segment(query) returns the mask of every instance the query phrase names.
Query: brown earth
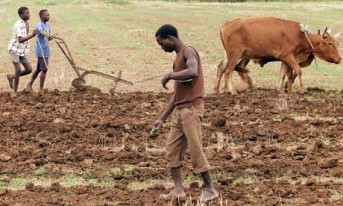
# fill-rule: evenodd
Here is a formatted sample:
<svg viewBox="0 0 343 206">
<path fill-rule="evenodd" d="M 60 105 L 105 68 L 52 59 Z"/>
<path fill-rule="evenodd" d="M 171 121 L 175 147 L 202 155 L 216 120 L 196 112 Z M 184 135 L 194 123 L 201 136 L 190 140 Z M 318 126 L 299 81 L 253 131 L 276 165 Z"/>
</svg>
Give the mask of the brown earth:
<svg viewBox="0 0 343 206">
<path fill-rule="evenodd" d="M 102 93 L 92 87 L 83 92 L 66 92 L 54 91 L 30 94 L 22 93 L 15 99 L 11 99 L 8 93 L 0 93 L 0 127 L 0 205 L 170 205 L 158 199 L 159 195 L 170 190 L 170 184 L 163 184 L 169 181 L 169 174 L 165 167 L 164 146 L 169 127 L 167 122 L 157 137 L 148 137 L 152 123 L 162 111 L 168 100 L 169 94 L 147 93 L 138 92 L 112 95 Z M 234 97 L 225 94 L 205 97 L 206 112 L 203 121 L 203 142 L 206 154 L 214 169 L 212 173 L 216 187 L 221 195 L 223 205 L 343 205 L 343 140 L 343 93 L 339 91 L 326 91 L 309 88 L 306 94 L 284 99 L 279 97 L 277 91 L 258 89 L 253 91 L 245 91 Z M 47 184 L 26 183 L 25 187 L 14 190 L 10 188 L 11 179 L 18 177 L 33 177 L 47 179 Z M 70 186 L 62 185 L 62 180 L 71 174 L 81 177 L 85 180 L 96 179 L 99 183 Z M 185 181 L 186 191 L 194 200 L 201 194 L 201 184 L 194 178 Z M 188 154 L 182 175 L 193 177 Z M 131 184 L 153 180 L 157 182 L 141 189 Z M 113 183 L 109 186 L 99 184 L 103 180 L 109 180 Z M 44 175 L 37 172 L 39 168 L 44 168 Z M 219 205 L 220 200 L 216 200 L 210 205 Z M 121 172 L 113 172 L 115 167 Z"/>
</svg>

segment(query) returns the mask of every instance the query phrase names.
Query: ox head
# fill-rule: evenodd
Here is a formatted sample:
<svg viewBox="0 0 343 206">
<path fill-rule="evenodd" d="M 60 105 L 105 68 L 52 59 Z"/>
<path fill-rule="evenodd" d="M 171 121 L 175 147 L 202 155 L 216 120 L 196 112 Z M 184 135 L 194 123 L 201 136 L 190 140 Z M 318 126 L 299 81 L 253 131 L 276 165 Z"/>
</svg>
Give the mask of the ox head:
<svg viewBox="0 0 343 206">
<path fill-rule="evenodd" d="M 320 30 L 318 30 L 318 35 L 320 35 L 320 43 L 316 46 L 315 51 L 315 55 L 324 60 L 328 62 L 333 63 L 339 64 L 341 62 L 341 58 L 338 51 L 338 45 L 339 47 L 338 41 L 335 40 L 335 36 L 337 38 L 343 34 L 341 33 L 333 36 L 329 34 L 331 30 L 329 30 L 326 28 L 324 32 L 321 34 L 320 34 Z"/>
</svg>

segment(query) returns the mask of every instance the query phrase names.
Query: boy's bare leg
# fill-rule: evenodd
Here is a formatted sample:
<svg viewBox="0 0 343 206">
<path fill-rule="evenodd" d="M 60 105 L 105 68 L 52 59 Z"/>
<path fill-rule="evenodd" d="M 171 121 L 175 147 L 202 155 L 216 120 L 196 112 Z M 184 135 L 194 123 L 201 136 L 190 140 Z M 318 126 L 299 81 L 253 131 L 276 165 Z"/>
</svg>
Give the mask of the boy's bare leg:
<svg viewBox="0 0 343 206">
<path fill-rule="evenodd" d="M 24 67 L 24 71 L 21 71 L 21 72 L 20 76 L 24 76 L 31 73 L 32 71 L 32 67 L 30 63 L 28 62 L 26 63 L 22 63 L 22 64 Z"/>
<path fill-rule="evenodd" d="M 160 199 L 167 200 L 185 198 L 186 196 L 186 195 L 183 188 L 182 183 L 180 168 L 171 168 L 172 177 L 174 182 L 174 188 L 170 193 L 161 195 L 160 198 Z"/>
<path fill-rule="evenodd" d="M 217 198 L 218 196 L 218 192 L 214 189 L 210 174 L 208 171 L 206 172 L 201 173 L 202 178 L 205 184 L 205 189 L 204 189 L 202 194 L 200 198 L 201 203 L 203 203 Z"/>
<path fill-rule="evenodd" d="M 40 72 L 40 70 L 36 69 L 33 73 L 31 79 L 26 88 L 27 91 L 32 91 L 32 86 L 34 82 L 38 76 Z"/>
<path fill-rule="evenodd" d="M 12 94 L 11 95 L 12 97 L 16 95 L 19 83 L 19 80 L 20 76 L 23 76 L 31 73 L 32 72 L 32 68 L 30 64 L 31 63 L 23 63 L 24 69 L 24 71 L 21 71 L 19 63 L 14 63 L 13 61 L 14 69 L 15 67 L 15 72 L 14 76 L 8 75 L 7 76 L 7 77 L 9 81 L 11 87 L 11 83 L 13 80 L 13 88 L 14 90 Z"/>
<path fill-rule="evenodd" d="M 46 74 L 46 71 L 42 71 L 40 75 L 40 91 L 43 91 Z"/>
<path fill-rule="evenodd" d="M 14 75 L 12 74 L 7 74 L 7 80 L 8 78 L 10 88 L 13 89 L 13 85 Z"/>
<path fill-rule="evenodd" d="M 21 73 L 20 64 L 18 63 L 14 63 L 13 61 L 13 63 L 15 70 L 15 74 L 9 78 L 9 83 L 10 82 L 13 81 L 13 93 L 11 94 L 12 98 L 14 96 L 16 96 L 17 91 L 19 83 L 19 79 L 21 75 Z M 10 79 L 11 77 L 12 79 L 11 81 Z"/>
</svg>

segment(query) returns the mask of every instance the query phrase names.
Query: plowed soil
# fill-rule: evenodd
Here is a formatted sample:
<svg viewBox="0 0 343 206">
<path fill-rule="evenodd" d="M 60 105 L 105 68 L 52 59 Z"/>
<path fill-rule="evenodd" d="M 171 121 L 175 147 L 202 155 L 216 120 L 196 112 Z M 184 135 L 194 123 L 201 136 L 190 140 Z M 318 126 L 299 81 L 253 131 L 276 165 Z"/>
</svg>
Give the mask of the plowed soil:
<svg viewBox="0 0 343 206">
<path fill-rule="evenodd" d="M 11 99 L 8 93 L 0 93 L 0 205 L 171 205 L 158 199 L 159 195 L 170 190 L 171 184 L 166 166 L 164 147 L 169 128 L 168 120 L 156 137 L 148 137 L 152 123 L 164 109 L 170 95 L 166 94 L 134 92 L 113 95 L 102 93 L 94 88 L 88 88 L 82 92 L 61 92 L 57 90 L 48 92 L 28 94 L 22 92 L 16 99 Z M 203 146 L 210 163 L 213 167 L 212 175 L 216 186 L 221 195 L 220 199 L 213 201 L 210 205 L 292 205 L 343 205 L 343 93 L 339 91 L 326 91 L 316 88 L 311 88 L 303 95 L 297 95 L 287 98 L 280 98 L 277 91 L 260 89 L 242 92 L 236 97 L 224 94 L 217 96 L 207 96 L 205 100 L 205 115 L 203 121 Z M 182 170 L 187 194 L 194 204 L 201 193 L 202 182 L 192 174 L 189 155 L 187 154 L 185 165 Z M 20 178 L 29 180 L 17 187 L 13 183 Z M 76 178 L 80 181 L 73 185 Z"/>
</svg>

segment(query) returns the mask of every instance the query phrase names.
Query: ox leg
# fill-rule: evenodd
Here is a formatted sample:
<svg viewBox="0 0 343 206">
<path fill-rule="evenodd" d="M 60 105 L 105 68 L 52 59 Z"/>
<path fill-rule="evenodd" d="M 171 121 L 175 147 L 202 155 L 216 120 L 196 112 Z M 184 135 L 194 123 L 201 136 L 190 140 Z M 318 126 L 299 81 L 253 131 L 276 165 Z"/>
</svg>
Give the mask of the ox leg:
<svg viewBox="0 0 343 206">
<path fill-rule="evenodd" d="M 302 78 L 302 72 L 301 68 L 294 58 L 293 56 L 288 56 L 290 57 L 285 58 L 285 63 L 286 63 L 294 70 L 296 75 L 294 78 L 294 80 L 296 76 L 299 76 L 298 77 L 298 88 L 299 86 L 298 91 L 301 94 L 305 93 L 304 92 Z"/>
<path fill-rule="evenodd" d="M 294 74 L 293 76 L 293 70 L 290 68 L 288 68 L 287 71 L 287 79 L 288 77 L 287 86 L 287 91 L 288 89 L 287 93 L 288 95 L 292 95 L 293 91 L 292 90 L 292 85 L 294 81 L 294 75 L 297 76 Z"/>
<path fill-rule="evenodd" d="M 284 82 L 287 72 L 289 68 L 287 64 L 283 62 L 282 62 L 280 70 L 280 75 L 278 88 L 280 95 L 285 95 L 284 88 L 283 89 Z"/>
<path fill-rule="evenodd" d="M 216 94 L 220 93 L 219 92 L 220 83 L 222 76 L 223 75 L 227 65 L 227 58 L 225 57 L 219 64 L 217 70 L 217 74 L 215 83 L 214 92 Z"/>
<path fill-rule="evenodd" d="M 237 65 L 235 69 L 238 73 L 243 82 L 245 82 L 248 86 L 250 90 L 253 90 L 254 88 L 254 86 L 250 77 L 248 74 L 248 70 L 246 68 L 247 64 L 250 62 L 250 58 L 247 58 L 243 57 L 239 63 Z"/>
<path fill-rule="evenodd" d="M 297 76 L 298 75 L 294 72 L 293 71 L 292 80 L 292 84 L 293 84 Z"/>
<path fill-rule="evenodd" d="M 292 77 L 290 78 L 288 77 L 288 81 L 285 83 L 285 87 L 287 91 L 289 81 L 293 82 L 291 83 L 293 84 L 297 76 L 298 75 L 294 72 L 293 71 L 290 67 L 289 71 L 290 69 L 289 73 L 291 70 L 292 74 Z M 287 72 L 287 77 L 288 75 L 288 74 Z"/>
<path fill-rule="evenodd" d="M 235 53 L 227 56 L 232 58 L 228 58 L 228 62 L 227 66 L 225 70 L 225 74 L 224 77 L 225 83 L 223 89 L 223 90 L 226 94 L 228 91 L 227 85 L 229 86 L 229 90 L 232 96 L 233 95 L 237 95 L 237 91 L 235 89 L 233 85 L 232 80 L 233 73 L 239 59 L 240 59 L 241 53 Z"/>
</svg>

